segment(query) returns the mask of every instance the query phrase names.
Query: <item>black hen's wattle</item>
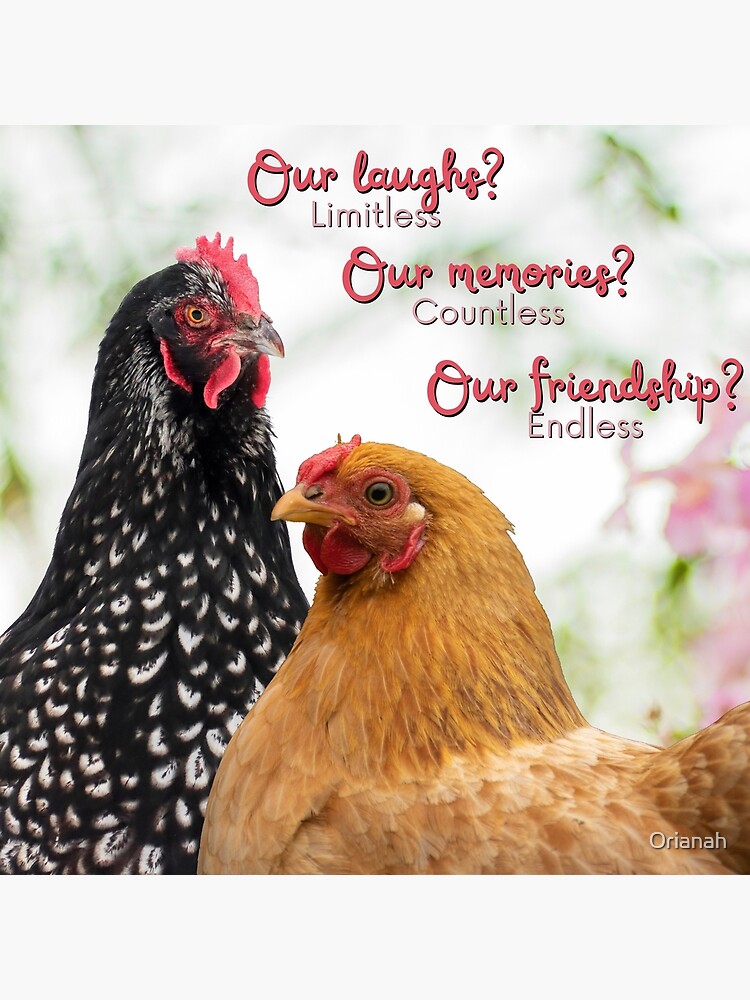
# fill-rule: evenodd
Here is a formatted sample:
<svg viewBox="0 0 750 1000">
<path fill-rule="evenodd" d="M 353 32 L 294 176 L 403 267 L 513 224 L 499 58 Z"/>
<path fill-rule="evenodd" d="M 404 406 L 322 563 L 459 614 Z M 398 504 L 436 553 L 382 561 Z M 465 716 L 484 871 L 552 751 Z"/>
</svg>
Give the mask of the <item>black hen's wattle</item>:
<svg viewBox="0 0 750 1000">
<path fill-rule="evenodd" d="M 93 386 L 89 427 L 74 488 L 63 513 L 51 564 L 29 607 L 0 640 L 0 872 L 194 872 L 208 792 L 225 744 L 291 648 L 308 606 L 295 576 L 285 526 L 269 518 L 280 492 L 268 416 L 251 402 L 258 358 L 246 358 L 239 379 L 223 395 L 217 410 L 206 409 L 199 391 L 191 394 L 167 379 L 149 314 L 196 288 L 201 269 L 180 263 L 136 285 L 115 315 L 102 343 Z"/>
</svg>

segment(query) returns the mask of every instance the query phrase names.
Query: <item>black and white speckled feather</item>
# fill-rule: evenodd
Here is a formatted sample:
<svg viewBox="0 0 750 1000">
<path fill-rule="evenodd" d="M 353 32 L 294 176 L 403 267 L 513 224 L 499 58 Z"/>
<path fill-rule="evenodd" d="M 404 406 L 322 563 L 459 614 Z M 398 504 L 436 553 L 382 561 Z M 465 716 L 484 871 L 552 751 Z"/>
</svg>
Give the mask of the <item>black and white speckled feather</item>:
<svg viewBox="0 0 750 1000">
<path fill-rule="evenodd" d="M 181 262 L 138 284 L 125 299 L 103 339 L 93 386 L 89 427 L 74 488 L 63 513 L 51 564 L 29 607 L 0 640 L 0 872 L 193 873 L 209 788 L 226 743 L 290 649 L 308 608 L 294 572 L 285 526 L 269 517 L 280 492 L 268 416 L 251 402 L 258 356 L 244 357 L 239 378 L 223 392 L 215 410 L 167 377 L 152 319 L 157 308 L 162 318 L 182 296 L 203 293 L 226 310 L 232 303 L 216 272 Z"/>
</svg>

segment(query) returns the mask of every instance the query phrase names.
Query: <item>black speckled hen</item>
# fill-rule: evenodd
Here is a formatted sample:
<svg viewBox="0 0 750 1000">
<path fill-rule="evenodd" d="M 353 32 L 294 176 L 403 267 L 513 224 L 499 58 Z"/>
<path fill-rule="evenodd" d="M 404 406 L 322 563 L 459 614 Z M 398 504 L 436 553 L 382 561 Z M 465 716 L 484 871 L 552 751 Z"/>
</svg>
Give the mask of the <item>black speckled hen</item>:
<svg viewBox="0 0 750 1000">
<path fill-rule="evenodd" d="M 270 381 L 269 356 L 283 356 L 283 344 L 259 304 L 258 286 L 244 255 L 235 260 L 232 239 L 223 247 L 218 236 L 177 252 L 177 263 L 139 282 L 126 296 L 103 337 L 93 384 L 88 428 L 75 485 L 64 509 L 49 569 L 26 611 L 0 638 L 0 873 L 194 873 L 209 788 L 228 740 L 286 656 L 308 610 L 294 570 L 285 526 L 269 517 L 281 493 L 265 401 Z"/>
</svg>

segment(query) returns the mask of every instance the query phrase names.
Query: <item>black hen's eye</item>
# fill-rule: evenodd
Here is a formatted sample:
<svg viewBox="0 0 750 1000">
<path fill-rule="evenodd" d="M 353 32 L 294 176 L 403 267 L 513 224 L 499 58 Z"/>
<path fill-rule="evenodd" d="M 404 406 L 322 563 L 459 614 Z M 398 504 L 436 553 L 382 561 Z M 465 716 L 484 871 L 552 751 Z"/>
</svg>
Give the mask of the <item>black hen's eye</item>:
<svg viewBox="0 0 750 1000">
<path fill-rule="evenodd" d="M 392 499 L 394 495 L 394 488 L 389 482 L 379 481 L 369 485 L 365 491 L 365 497 L 368 502 L 375 506 L 382 507 L 388 504 Z"/>
<path fill-rule="evenodd" d="M 205 310 L 197 306 L 188 306 L 185 310 L 185 317 L 187 321 L 191 326 L 198 327 L 205 326 L 208 322 L 210 317 Z"/>
</svg>

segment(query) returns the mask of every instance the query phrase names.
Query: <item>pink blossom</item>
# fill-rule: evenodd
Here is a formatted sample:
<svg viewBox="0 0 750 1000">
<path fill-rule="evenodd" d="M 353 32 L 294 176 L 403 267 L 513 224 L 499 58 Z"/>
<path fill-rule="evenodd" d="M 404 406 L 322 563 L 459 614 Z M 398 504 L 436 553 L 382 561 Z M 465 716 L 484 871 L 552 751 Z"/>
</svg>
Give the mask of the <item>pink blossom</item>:
<svg viewBox="0 0 750 1000">
<path fill-rule="evenodd" d="M 674 492 L 665 527 L 665 536 L 677 554 L 687 558 L 699 555 L 715 557 L 746 550 L 750 543 L 750 470 L 739 468 L 730 462 L 731 447 L 740 427 L 750 416 L 750 400 L 740 399 L 735 412 L 722 408 L 714 412 L 708 432 L 683 460 L 673 466 L 652 470 L 636 470 L 632 464 L 632 447 L 622 453 L 629 470 L 625 501 L 638 486 L 649 481 L 662 480 L 672 483 Z M 610 525 L 623 525 L 626 515 L 621 507 L 610 519 Z"/>
<path fill-rule="evenodd" d="M 624 505 L 610 519 L 609 525 L 622 527 L 627 521 L 627 505 L 633 491 L 646 482 L 660 480 L 672 484 L 673 494 L 665 525 L 665 536 L 676 555 L 695 560 L 691 580 L 693 594 L 706 618 L 703 631 L 688 644 L 697 669 L 696 686 L 703 713 L 702 726 L 713 721 L 733 706 L 750 699 L 750 469 L 740 467 L 731 461 L 732 446 L 740 429 L 750 418 L 750 399 L 738 399 L 736 412 L 721 408 L 712 413 L 708 432 L 684 459 L 672 466 L 650 470 L 637 470 L 632 463 L 632 448 L 622 454 L 629 471 Z"/>
</svg>

